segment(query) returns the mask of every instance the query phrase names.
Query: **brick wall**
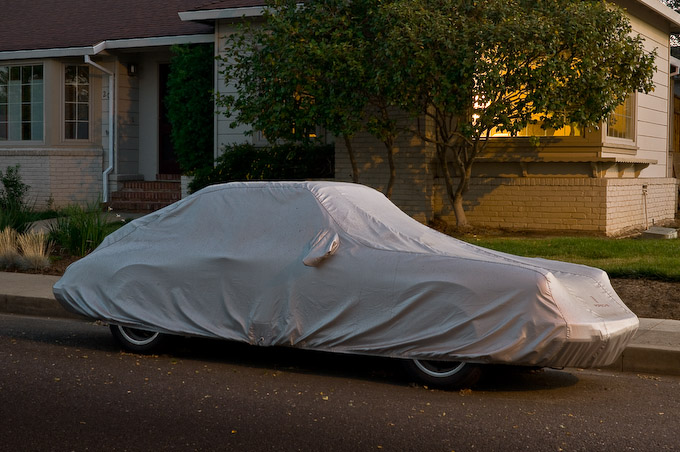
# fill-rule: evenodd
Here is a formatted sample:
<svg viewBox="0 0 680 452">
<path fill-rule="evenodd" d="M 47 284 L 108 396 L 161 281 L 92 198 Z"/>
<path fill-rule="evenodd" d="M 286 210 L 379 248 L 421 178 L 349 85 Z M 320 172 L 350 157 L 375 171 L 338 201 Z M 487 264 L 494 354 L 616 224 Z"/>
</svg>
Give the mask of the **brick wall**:
<svg viewBox="0 0 680 452">
<path fill-rule="evenodd" d="M 30 186 L 27 197 L 30 202 L 34 202 L 36 208 L 45 208 L 51 200 L 56 207 L 74 203 L 84 204 L 90 202 L 95 202 L 101 197 L 102 187 L 101 177 L 102 171 L 102 150 L 31 149 L 0 150 L 0 169 L 4 173 L 7 167 L 19 164 L 22 181 Z"/>
<path fill-rule="evenodd" d="M 677 207 L 678 184 L 676 179 L 667 178 L 621 179 L 558 176 L 554 177 L 472 177 L 469 191 L 465 197 L 465 210 L 470 224 L 483 227 L 546 231 L 576 231 L 615 236 L 674 220 Z M 395 158 L 397 165 L 397 180 L 391 200 L 407 213 L 423 223 L 438 218 L 455 225 L 455 219 L 445 191 L 444 182 L 438 173 L 433 148 L 402 138 L 398 143 L 399 149 Z M 386 185 L 388 172 L 385 151 L 370 137 L 360 136 L 353 142 L 356 149 L 361 183 L 383 191 Z M 336 143 L 336 180 L 351 181 L 351 169 L 344 144 L 339 139 Z"/>
</svg>

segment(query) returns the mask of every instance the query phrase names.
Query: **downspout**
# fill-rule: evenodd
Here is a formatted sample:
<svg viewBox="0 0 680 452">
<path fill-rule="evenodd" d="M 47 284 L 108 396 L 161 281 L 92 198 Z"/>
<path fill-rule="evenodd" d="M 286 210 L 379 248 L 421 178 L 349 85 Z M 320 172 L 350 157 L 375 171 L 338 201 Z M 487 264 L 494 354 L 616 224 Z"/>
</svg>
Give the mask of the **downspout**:
<svg viewBox="0 0 680 452">
<path fill-rule="evenodd" d="M 114 155 L 114 138 L 115 134 L 114 111 L 114 91 L 115 77 L 113 72 L 98 64 L 92 61 L 89 55 L 85 55 L 84 58 L 85 63 L 92 66 L 108 75 L 108 119 L 109 123 L 108 146 L 108 167 L 103 171 L 102 178 L 103 187 L 102 202 L 107 204 L 109 191 L 108 176 L 112 172 L 114 165 L 113 161 Z"/>
</svg>

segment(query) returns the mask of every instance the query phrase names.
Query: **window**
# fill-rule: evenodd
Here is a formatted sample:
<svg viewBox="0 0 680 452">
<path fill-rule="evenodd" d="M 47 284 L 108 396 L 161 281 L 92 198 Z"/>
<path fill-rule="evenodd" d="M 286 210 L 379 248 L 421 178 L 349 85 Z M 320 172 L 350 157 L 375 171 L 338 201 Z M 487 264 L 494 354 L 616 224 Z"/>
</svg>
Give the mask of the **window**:
<svg viewBox="0 0 680 452">
<path fill-rule="evenodd" d="M 517 132 L 515 136 L 522 137 L 579 137 L 583 136 L 583 128 L 575 124 L 567 125 L 559 129 L 551 129 L 553 128 L 543 129 L 538 115 L 534 115 L 533 118 L 539 121 L 535 124 L 529 124 L 521 130 Z M 510 133 L 506 131 L 502 131 L 495 128 L 490 131 L 490 137 L 511 137 Z"/>
<path fill-rule="evenodd" d="M 64 138 L 68 140 L 85 140 L 89 139 L 89 111 L 90 91 L 89 66 L 85 65 L 67 65 L 65 68 L 65 79 Z"/>
<path fill-rule="evenodd" d="M 623 104 L 619 105 L 610 116 L 607 122 L 607 136 L 609 137 L 633 140 L 634 138 L 634 108 L 632 96 L 627 96 Z"/>
<path fill-rule="evenodd" d="M 0 141 L 20 141 L 43 140 L 43 65 L 28 65 L 18 66 L 0 66 Z"/>
</svg>

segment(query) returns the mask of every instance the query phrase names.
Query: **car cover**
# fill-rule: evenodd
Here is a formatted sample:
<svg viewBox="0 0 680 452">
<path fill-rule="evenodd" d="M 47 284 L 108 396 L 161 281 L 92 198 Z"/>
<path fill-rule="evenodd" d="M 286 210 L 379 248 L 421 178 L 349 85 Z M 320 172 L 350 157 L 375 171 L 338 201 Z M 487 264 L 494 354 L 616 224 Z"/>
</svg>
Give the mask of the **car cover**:
<svg viewBox="0 0 680 452">
<path fill-rule="evenodd" d="M 638 319 L 616 295 L 605 272 L 585 266 L 510 255 L 481 248 L 434 231 L 409 217 L 376 190 L 356 184 L 328 182 L 249 182 L 211 186 L 161 210 L 137 219 L 108 236 L 95 251 L 71 265 L 54 287 L 55 298 L 70 311 L 107 322 L 167 333 L 229 339 L 265 346 L 291 346 L 315 350 L 408 358 L 546 366 L 598 366 L 613 363 L 638 328 Z"/>
</svg>

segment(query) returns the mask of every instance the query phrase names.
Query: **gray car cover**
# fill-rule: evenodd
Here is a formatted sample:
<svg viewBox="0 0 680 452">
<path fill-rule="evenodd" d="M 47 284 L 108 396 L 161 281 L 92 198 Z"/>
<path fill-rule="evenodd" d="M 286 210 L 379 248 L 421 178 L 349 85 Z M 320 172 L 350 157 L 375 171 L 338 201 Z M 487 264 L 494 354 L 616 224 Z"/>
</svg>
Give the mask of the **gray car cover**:
<svg viewBox="0 0 680 452">
<path fill-rule="evenodd" d="M 325 351 L 409 358 L 546 366 L 600 366 L 614 361 L 637 330 L 638 319 L 617 296 L 603 270 L 542 259 L 523 258 L 477 247 L 436 232 L 407 216 L 376 190 L 360 185 L 328 182 L 259 182 L 214 185 L 159 211 L 134 221 L 108 236 L 94 252 L 71 265 L 53 288 L 57 300 L 69 310 L 102 321 L 168 333 L 229 339 L 265 346 L 291 346 Z"/>
</svg>

